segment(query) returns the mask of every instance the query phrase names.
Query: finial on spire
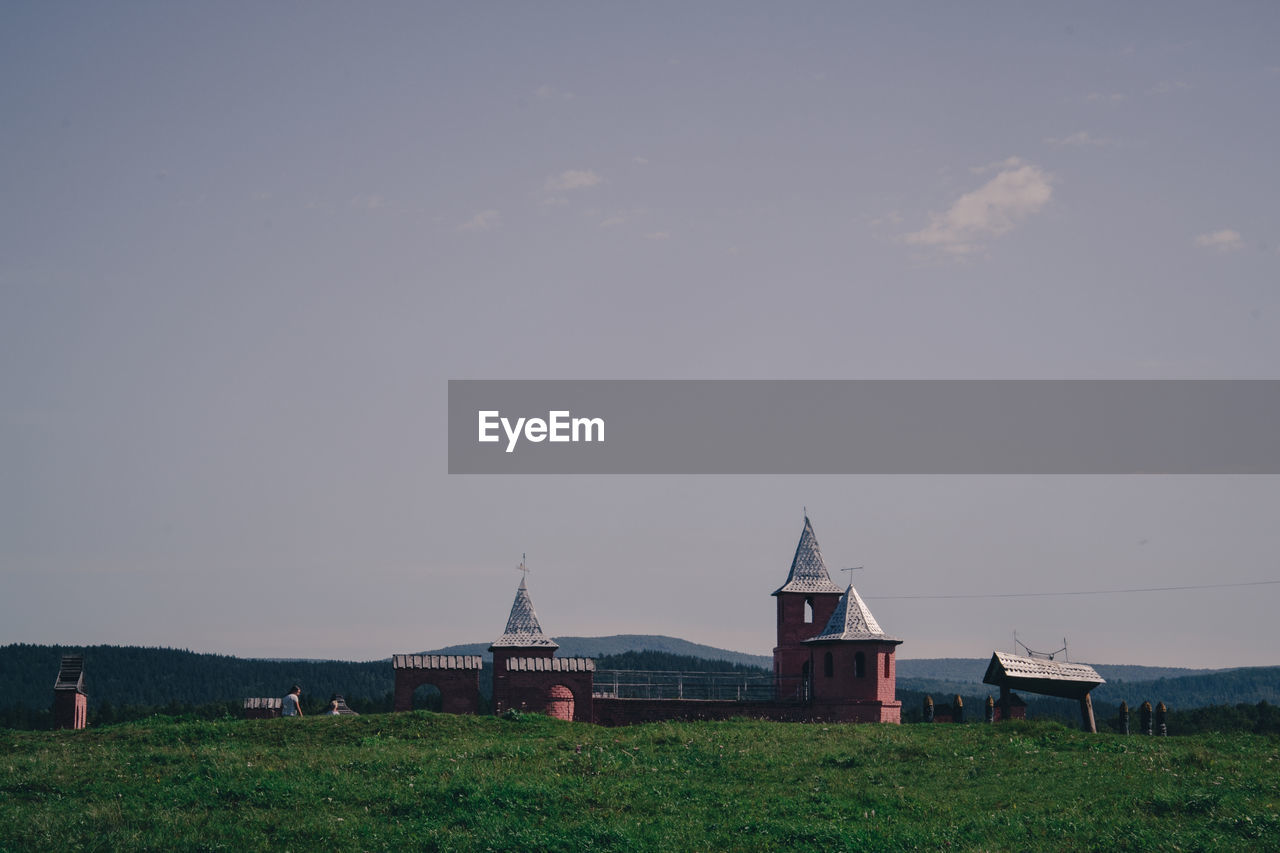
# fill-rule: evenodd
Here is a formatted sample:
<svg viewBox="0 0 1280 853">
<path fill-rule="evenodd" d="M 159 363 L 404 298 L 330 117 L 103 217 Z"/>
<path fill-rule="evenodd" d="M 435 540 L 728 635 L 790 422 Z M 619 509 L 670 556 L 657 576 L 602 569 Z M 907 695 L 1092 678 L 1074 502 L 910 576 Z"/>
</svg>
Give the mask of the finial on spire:
<svg viewBox="0 0 1280 853">
<path fill-rule="evenodd" d="M 808 521 L 807 508 L 807 506 L 802 505 L 803 512 L 805 521 Z"/>
</svg>

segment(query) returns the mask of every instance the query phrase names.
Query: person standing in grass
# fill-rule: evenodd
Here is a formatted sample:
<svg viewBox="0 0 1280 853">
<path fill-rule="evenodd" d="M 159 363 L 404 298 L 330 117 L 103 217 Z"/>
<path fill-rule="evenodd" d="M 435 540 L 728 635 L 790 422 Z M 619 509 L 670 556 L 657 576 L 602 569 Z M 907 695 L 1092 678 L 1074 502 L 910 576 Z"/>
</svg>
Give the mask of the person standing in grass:
<svg viewBox="0 0 1280 853">
<path fill-rule="evenodd" d="M 282 717 L 296 716 L 300 717 L 304 716 L 300 703 L 301 687 L 295 683 L 287 695 L 282 699 Z"/>
</svg>

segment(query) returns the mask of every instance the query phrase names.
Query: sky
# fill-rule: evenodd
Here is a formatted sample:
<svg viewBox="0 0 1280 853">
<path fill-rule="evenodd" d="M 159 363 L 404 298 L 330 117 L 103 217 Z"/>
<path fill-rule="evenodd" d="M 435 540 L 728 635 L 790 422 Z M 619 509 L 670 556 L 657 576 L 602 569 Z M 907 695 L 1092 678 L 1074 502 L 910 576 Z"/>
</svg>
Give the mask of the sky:
<svg viewBox="0 0 1280 853">
<path fill-rule="evenodd" d="M 0 15 L 0 643 L 141 644 L 247 656 L 367 659 L 499 637 L 527 555 L 529 592 L 548 635 L 662 634 L 763 655 L 774 646 L 774 591 L 785 579 L 807 510 L 831 570 L 860 565 L 854 583 L 904 658 L 980 657 L 1022 641 L 1090 662 L 1202 667 L 1280 664 L 1280 585 L 1023 598 L 996 595 L 1280 581 L 1280 477 L 457 476 L 446 473 L 448 379 L 1275 379 L 1280 361 L 1280 8 L 1272 4 L 430 3 L 14 3 Z"/>
</svg>

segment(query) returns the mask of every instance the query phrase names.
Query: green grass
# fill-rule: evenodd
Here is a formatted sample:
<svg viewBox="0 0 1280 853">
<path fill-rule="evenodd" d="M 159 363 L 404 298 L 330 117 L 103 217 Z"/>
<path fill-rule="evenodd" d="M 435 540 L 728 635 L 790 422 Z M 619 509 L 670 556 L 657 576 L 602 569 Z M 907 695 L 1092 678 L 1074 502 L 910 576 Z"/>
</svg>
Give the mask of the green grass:
<svg viewBox="0 0 1280 853">
<path fill-rule="evenodd" d="M 611 729 L 528 716 L 516 721 L 419 713 L 355 717 L 211 722 L 159 718 L 78 732 L 0 732 L 0 850 L 171 849 L 498 850 L 1175 850 L 1280 850 L 1280 738 L 1245 734 L 1160 738 L 1085 735 L 1053 724 L 965 725 L 809 725 L 751 722 L 660 724 Z"/>
</svg>

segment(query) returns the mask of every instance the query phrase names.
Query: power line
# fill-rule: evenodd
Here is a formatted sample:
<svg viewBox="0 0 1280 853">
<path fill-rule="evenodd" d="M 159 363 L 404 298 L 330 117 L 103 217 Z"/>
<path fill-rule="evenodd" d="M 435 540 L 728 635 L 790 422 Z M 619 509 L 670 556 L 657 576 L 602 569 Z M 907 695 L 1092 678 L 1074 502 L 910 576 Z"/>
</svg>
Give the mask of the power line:
<svg viewBox="0 0 1280 853">
<path fill-rule="evenodd" d="M 963 599 L 1075 596 L 1121 594 L 1168 591 L 1196 590 L 1280 584 L 1280 580 L 1266 580 L 1263 581 L 1178 586 L 1078 591 L 959 594 L 926 594 L 866 596 L 868 600 L 913 599 L 919 600 L 932 599 Z"/>
</svg>

